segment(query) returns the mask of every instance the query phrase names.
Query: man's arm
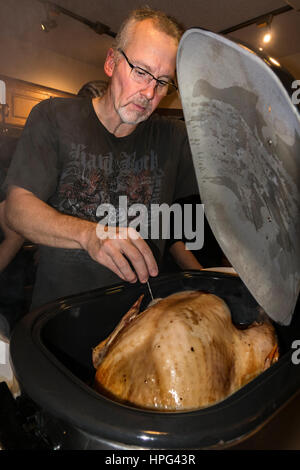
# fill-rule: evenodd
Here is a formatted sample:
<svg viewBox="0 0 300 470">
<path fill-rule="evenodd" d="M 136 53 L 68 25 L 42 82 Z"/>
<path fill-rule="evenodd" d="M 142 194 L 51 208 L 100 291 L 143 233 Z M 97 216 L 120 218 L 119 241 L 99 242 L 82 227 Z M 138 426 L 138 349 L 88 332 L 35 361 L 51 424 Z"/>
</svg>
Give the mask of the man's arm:
<svg viewBox="0 0 300 470">
<path fill-rule="evenodd" d="M 122 279 L 129 282 L 134 282 L 138 279 L 142 282 L 146 282 L 149 276 L 156 276 L 158 272 L 156 261 L 148 245 L 133 228 L 119 228 L 114 238 L 108 237 L 98 237 L 96 231 L 97 223 L 62 214 L 38 198 L 31 192 L 19 187 L 13 186 L 9 190 L 7 200 L 6 215 L 9 226 L 20 233 L 26 238 L 37 244 L 61 248 L 73 248 L 86 250 L 91 258 L 110 269 Z M 127 260 L 131 262 L 135 272 L 131 268 Z"/>
<path fill-rule="evenodd" d="M 5 201 L 0 202 L 0 226 L 2 231 L 4 235 L 4 239 L 0 245 L 0 272 L 4 270 L 9 264 L 13 259 L 24 243 L 24 239 L 18 234 L 14 231 L 10 230 L 6 224 L 4 215 Z"/>
<path fill-rule="evenodd" d="M 170 248 L 169 251 L 178 265 L 181 269 L 194 269 L 199 270 L 203 269 L 203 267 L 196 258 L 191 251 L 186 249 L 185 245 L 182 241 L 178 241 L 178 242 L 173 243 Z"/>
</svg>

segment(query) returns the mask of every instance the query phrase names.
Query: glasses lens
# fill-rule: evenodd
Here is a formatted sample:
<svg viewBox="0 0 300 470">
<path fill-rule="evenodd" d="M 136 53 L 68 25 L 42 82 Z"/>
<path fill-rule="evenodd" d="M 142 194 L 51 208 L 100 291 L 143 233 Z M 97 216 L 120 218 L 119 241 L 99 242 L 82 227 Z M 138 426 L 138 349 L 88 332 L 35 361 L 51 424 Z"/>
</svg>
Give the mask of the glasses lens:
<svg viewBox="0 0 300 470">
<path fill-rule="evenodd" d="M 144 70 L 138 67 L 134 66 L 132 66 L 130 74 L 132 79 L 139 84 L 148 85 L 154 78 L 151 74 Z M 156 82 L 156 90 L 158 94 L 169 94 L 174 93 L 177 89 L 172 82 L 162 81 L 164 80 L 160 80 Z"/>
<path fill-rule="evenodd" d="M 138 67 L 133 67 L 131 71 L 131 76 L 137 83 L 148 84 L 152 80 L 152 76 L 145 71 L 141 69 Z"/>
</svg>

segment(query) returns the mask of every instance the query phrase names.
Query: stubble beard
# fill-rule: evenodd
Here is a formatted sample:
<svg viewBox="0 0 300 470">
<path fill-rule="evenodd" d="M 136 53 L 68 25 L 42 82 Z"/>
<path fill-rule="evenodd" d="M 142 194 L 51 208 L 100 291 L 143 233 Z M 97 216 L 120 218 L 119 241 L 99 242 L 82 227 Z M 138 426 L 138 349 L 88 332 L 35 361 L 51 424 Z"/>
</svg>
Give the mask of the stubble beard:
<svg viewBox="0 0 300 470">
<path fill-rule="evenodd" d="M 149 101 L 133 100 L 135 101 L 131 101 L 125 105 L 121 106 L 117 109 L 117 113 L 118 113 L 123 123 L 131 125 L 136 125 L 146 120 L 150 116 L 152 112 L 151 107 Z M 130 110 L 128 106 L 132 103 L 136 104 L 145 108 L 143 111 L 136 110 Z"/>
</svg>

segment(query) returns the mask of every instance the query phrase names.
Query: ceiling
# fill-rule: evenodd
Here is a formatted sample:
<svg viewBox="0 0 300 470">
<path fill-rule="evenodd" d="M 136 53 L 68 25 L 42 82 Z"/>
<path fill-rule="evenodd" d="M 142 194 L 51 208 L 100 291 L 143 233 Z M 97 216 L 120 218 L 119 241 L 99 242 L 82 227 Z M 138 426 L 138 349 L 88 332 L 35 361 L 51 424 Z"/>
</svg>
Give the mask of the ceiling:
<svg viewBox="0 0 300 470">
<path fill-rule="evenodd" d="M 117 31 L 123 19 L 129 11 L 146 3 L 151 7 L 162 9 L 166 12 L 178 18 L 186 28 L 197 26 L 218 32 L 287 5 L 285 0 L 208 0 L 149 0 L 145 1 L 135 0 L 69 0 L 56 0 L 55 3 L 94 22 L 99 21 L 109 26 L 112 31 Z M 113 39 L 109 36 L 97 34 L 87 26 L 63 14 L 58 15 L 56 28 L 47 33 L 42 32 L 40 26 L 41 21 L 45 16 L 45 6 L 38 0 L 7 0 L 0 2 L 1 34 L 25 42 L 34 44 L 43 49 L 48 49 L 58 54 L 97 66 L 102 66 L 108 48 L 111 44 Z M 300 78 L 300 11 L 293 10 L 273 18 L 272 31 L 274 39 L 266 52 L 276 58 L 291 64 L 293 74 L 299 74 L 294 78 Z M 259 46 L 259 38 L 262 32 L 256 25 L 252 25 L 235 32 L 232 36 L 242 40 L 255 47 Z M 288 0 L 296 3 L 300 6 L 300 0 Z"/>
</svg>

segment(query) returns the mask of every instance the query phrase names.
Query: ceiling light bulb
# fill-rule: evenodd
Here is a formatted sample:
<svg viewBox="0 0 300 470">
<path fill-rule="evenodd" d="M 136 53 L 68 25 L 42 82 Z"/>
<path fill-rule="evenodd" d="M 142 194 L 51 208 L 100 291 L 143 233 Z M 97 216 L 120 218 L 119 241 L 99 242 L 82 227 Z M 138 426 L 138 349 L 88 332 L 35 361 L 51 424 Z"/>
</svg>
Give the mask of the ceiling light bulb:
<svg viewBox="0 0 300 470">
<path fill-rule="evenodd" d="M 275 59 L 271 57 L 269 57 L 269 60 L 275 65 L 279 67 L 280 67 L 280 63 Z"/>
<path fill-rule="evenodd" d="M 265 34 L 263 38 L 263 42 L 265 43 L 269 43 L 271 39 L 272 35 L 271 37 L 271 32 L 270 34 L 269 32 Z"/>
</svg>

